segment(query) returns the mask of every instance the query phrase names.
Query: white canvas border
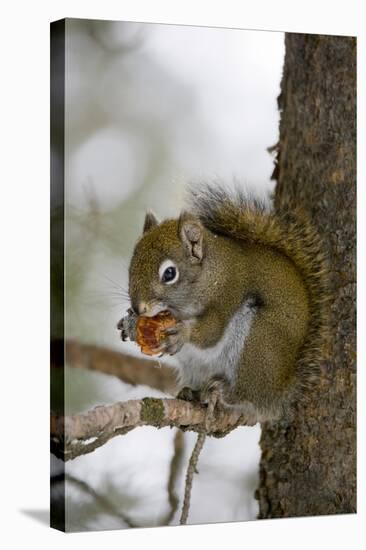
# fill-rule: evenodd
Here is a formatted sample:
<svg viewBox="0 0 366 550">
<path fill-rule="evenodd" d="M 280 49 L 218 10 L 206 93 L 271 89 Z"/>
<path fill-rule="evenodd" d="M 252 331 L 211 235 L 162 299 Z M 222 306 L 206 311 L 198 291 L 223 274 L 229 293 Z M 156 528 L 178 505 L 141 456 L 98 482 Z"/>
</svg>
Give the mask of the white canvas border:
<svg viewBox="0 0 366 550">
<path fill-rule="evenodd" d="M 247 548 L 328 548 L 361 547 L 365 520 L 365 477 L 362 466 L 365 462 L 365 444 L 362 436 L 365 414 L 364 399 L 365 377 L 363 373 L 364 342 L 359 342 L 359 493 L 359 511 L 357 515 L 198 526 L 183 528 L 168 528 L 77 534 L 67 536 L 47 528 L 23 511 L 47 509 L 49 496 L 48 487 L 49 455 L 48 432 L 49 384 L 48 364 L 49 310 L 49 157 L 49 21 L 67 16 L 76 17 L 144 21 L 332 34 L 358 35 L 359 55 L 359 170 L 358 174 L 359 246 L 359 327 L 363 327 L 362 312 L 365 298 L 362 286 L 365 261 L 362 244 L 365 226 L 364 208 L 365 204 L 365 164 L 362 154 L 365 144 L 365 114 L 361 99 L 365 96 L 365 32 L 361 27 L 363 2 L 317 1 L 309 0 L 305 3 L 285 1 L 248 3 L 244 2 L 189 1 L 181 2 L 131 0 L 122 2 L 90 0 L 86 3 L 65 0 L 49 3 L 11 2 L 4 8 L 1 38 L 2 44 L 2 159 L 1 163 L 2 285 L 4 300 L 2 307 L 2 423 L 3 427 L 1 460 L 2 484 L 1 512 L 2 534 L 15 547 L 32 539 L 41 548 L 79 548 L 85 544 L 92 549 L 104 544 L 164 548 L 228 547 L 232 545 Z"/>
</svg>

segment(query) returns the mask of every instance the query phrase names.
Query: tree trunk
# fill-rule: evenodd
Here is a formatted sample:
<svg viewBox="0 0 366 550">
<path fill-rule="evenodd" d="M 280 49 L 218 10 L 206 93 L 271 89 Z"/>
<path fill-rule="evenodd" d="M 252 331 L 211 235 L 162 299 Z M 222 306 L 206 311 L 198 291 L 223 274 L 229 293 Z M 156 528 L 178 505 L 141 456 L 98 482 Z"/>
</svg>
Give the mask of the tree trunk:
<svg viewBox="0 0 366 550">
<path fill-rule="evenodd" d="M 315 225 L 325 240 L 330 259 L 332 284 L 331 343 L 330 359 L 322 367 L 322 377 L 309 402 L 299 405 L 294 422 L 263 423 L 261 442 L 260 486 L 257 492 L 261 518 L 347 513 L 356 511 L 356 259 L 356 39 L 351 37 L 338 37 L 292 34 L 287 34 L 285 62 L 279 104 L 281 110 L 280 137 L 276 169 L 273 176 L 278 180 L 274 198 L 276 207 L 284 202 L 301 206 L 309 212 Z"/>
</svg>

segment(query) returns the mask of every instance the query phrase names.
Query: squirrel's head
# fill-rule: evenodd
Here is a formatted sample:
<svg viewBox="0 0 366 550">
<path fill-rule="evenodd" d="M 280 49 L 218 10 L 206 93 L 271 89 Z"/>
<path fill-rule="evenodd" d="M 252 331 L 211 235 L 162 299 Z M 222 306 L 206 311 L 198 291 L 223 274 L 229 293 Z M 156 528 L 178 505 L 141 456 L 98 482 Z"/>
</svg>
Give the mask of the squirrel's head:
<svg viewBox="0 0 366 550">
<path fill-rule="evenodd" d="M 133 310 L 139 315 L 154 316 L 164 310 L 170 310 L 175 317 L 181 319 L 188 319 L 197 315 L 202 311 L 203 305 L 200 301 L 205 294 L 200 289 L 204 290 L 203 271 L 206 250 L 205 235 L 207 231 L 196 217 L 188 213 L 182 213 L 179 219 L 170 219 L 160 223 L 150 211 L 146 216 L 142 235 L 135 247 L 129 270 L 129 293 Z"/>
</svg>

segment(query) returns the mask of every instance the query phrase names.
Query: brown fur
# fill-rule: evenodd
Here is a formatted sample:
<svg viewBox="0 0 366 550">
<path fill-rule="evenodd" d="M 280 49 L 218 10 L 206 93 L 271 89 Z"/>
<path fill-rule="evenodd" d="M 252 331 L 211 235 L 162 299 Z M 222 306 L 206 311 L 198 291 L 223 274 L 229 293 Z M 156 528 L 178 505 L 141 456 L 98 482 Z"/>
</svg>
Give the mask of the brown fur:
<svg viewBox="0 0 366 550">
<path fill-rule="evenodd" d="M 326 263 L 319 238 L 302 212 L 272 212 L 254 200 L 249 201 L 239 192 L 231 196 L 221 188 L 207 186 L 191 190 L 192 206 L 190 214 L 183 213 L 179 220 L 167 220 L 159 224 L 150 213 L 145 225 L 145 231 L 135 248 L 130 267 L 130 294 L 133 307 L 138 310 L 140 303 L 153 305 L 162 301 L 181 322 L 182 330 L 173 338 L 170 349 L 174 353 L 188 341 L 199 349 L 211 348 L 220 341 L 229 322 L 243 304 L 250 303 L 256 312 L 231 384 L 225 387 L 224 399 L 228 404 L 254 408 L 259 420 L 277 417 L 289 411 L 291 402 L 310 390 L 312 382 L 317 379 L 327 333 L 327 317 L 328 289 Z M 159 265 L 169 257 L 179 268 L 180 278 L 177 284 L 168 286 L 160 282 L 158 277 Z"/>
<path fill-rule="evenodd" d="M 293 210 L 270 211 L 263 203 L 249 199 L 239 190 L 231 194 L 218 186 L 205 186 L 191 188 L 190 201 L 192 208 L 203 224 L 213 232 L 224 235 L 247 244 L 259 244 L 266 248 L 277 251 L 291 261 L 300 275 L 307 292 L 309 315 L 305 337 L 296 357 L 294 385 L 292 384 L 289 399 L 305 397 L 319 377 L 319 365 L 327 354 L 329 335 L 329 311 L 330 295 L 328 263 L 321 240 L 305 212 L 299 209 Z"/>
</svg>

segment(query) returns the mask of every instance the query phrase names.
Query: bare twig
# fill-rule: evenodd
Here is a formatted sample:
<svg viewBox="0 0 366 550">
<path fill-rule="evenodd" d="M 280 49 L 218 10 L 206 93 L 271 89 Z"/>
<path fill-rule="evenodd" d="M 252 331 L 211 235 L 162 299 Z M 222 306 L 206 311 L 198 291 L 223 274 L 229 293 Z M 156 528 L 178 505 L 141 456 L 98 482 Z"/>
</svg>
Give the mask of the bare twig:
<svg viewBox="0 0 366 550">
<path fill-rule="evenodd" d="M 197 472 L 197 467 L 199 456 L 203 448 L 206 439 L 207 433 L 211 430 L 214 419 L 215 408 L 218 398 L 217 390 L 211 393 L 206 414 L 204 429 L 198 434 L 195 446 L 192 452 L 187 470 L 186 477 L 184 498 L 180 522 L 182 525 L 187 523 L 190 506 L 191 495 L 194 473 Z"/>
<path fill-rule="evenodd" d="M 155 360 L 149 360 L 120 353 L 103 347 L 84 344 L 71 340 L 65 341 L 65 357 L 67 365 L 76 368 L 82 368 L 96 371 L 115 376 L 124 382 L 133 385 L 146 385 L 150 387 L 172 395 L 176 392 L 176 379 L 173 369 Z M 54 359 L 53 366 L 63 367 L 63 344 L 62 340 L 52 341 L 53 351 L 51 355 Z"/>
<path fill-rule="evenodd" d="M 51 477 L 51 483 L 54 484 L 61 482 L 68 481 L 76 486 L 85 493 L 89 494 L 106 512 L 115 517 L 121 520 L 129 527 L 138 527 L 138 525 L 134 524 L 133 521 L 124 514 L 116 510 L 114 504 L 109 501 L 106 497 L 100 494 L 85 481 L 74 476 L 70 474 L 62 473 Z"/>
<path fill-rule="evenodd" d="M 186 524 L 188 517 L 190 507 L 190 503 L 193 480 L 194 473 L 197 471 L 197 467 L 198 459 L 203 447 L 206 437 L 206 431 L 202 431 L 198 434 L 196 442 L 189 461 L 189 464 L 187 469 L 185 487 L 184 498 L 181 516 L 180 519 L 180 524 Z"/>
<path fill-rule="evenodd" d="M 199 432 L 205 427 L 205 421 L 207 407 L 201 404 L 175 399 L 145 398 L 141 400 L 132 400 L 107 406 L 99 406 L 88 412 L 83 414 L 65 417 L 55 415 L 51 415 L 51 450 L 58 457 L 66 461 L 91 452 L 105 443 L 115 436 L 124 434 L 138 427 L 147 425 L 159 428 L 169 426 Z M 239 425 L 253 425 L 256 421 L 242 417 L 238 411 L 221 408 L 217 408 L 209 431 L 210 435 L 222 437 Z"/>
<path fill-rule="evenodd" d="M 167 490 L 170 507 L 169 511 L 160 522 L 161 525 L 169 525 L 173 519 L 179 504 L 179 499 L 176 490 L 176 483 L 183 463 L 184 445 L 184 436 L 182 431 L 178 429 L 176 432 L 174 439 L 174 450 L 170 466 Z"/>
</svg>

